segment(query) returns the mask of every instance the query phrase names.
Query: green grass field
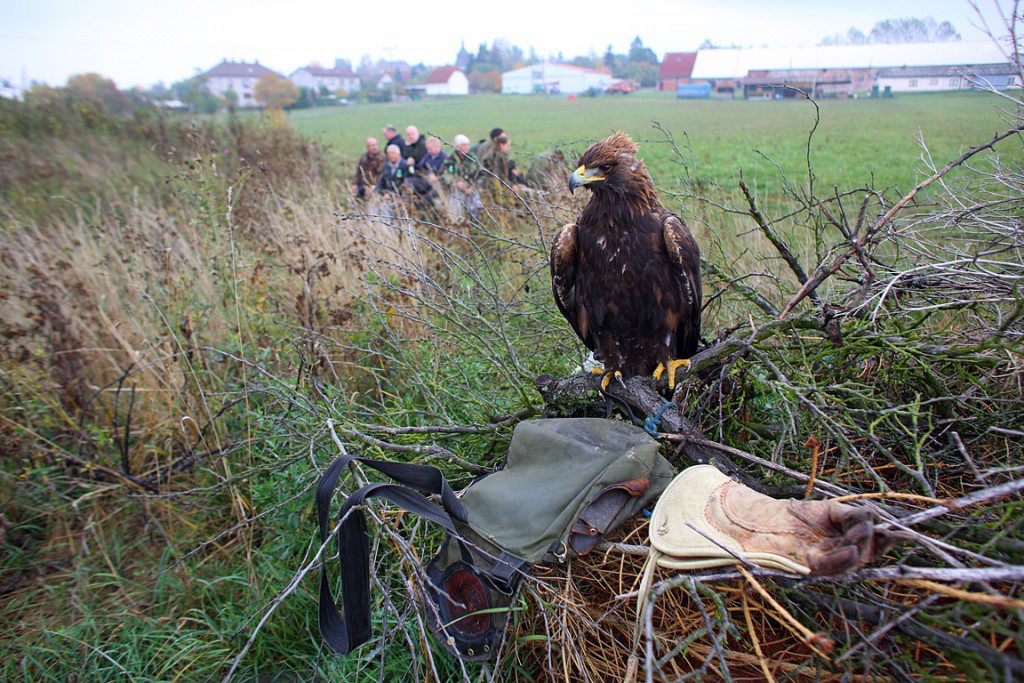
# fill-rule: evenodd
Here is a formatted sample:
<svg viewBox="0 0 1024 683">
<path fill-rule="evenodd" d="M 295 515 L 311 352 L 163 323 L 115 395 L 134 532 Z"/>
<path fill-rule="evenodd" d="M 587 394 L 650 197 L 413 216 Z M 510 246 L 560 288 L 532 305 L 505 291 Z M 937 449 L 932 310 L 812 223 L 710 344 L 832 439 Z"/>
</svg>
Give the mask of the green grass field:
<svg viewBox="0 0 1024 683">
<path fill-rule="evenodd" d="M 568 143 L 575 151 L 615 130 L 622 129 L 644 142 L 643 154 L 658 184 L 669 186 L 684 173 L 674 163 L 679 160 L 653 123 L 660 123 L 684 147 L 687 135 L 693 153 L 694 177 L 734 188 L 742 168 L 746 177 L 762 188 L 777 184 L 776 170 L 758 151 L 777 163 L 786 174 L 795 178 L 806 176 L 805 143 L 815 117 L 814 105 L 808 101 L 676 100 L 671 93 L 643 92 L 631 96 L 569 99 L 537 96 L 485 96 L 395 104 L 360 104 L 342 108 L 295 111 L 288 118 L 298 131 L 329 143 L 346 162 L 356 159 L 368 135 L 380 136 L 382 125 L 391 121 L 401 128 L 411 123 L 450 140 L 458 132 L 480 140 L 494 125 L 507 129 L 513 138 L 513 153 L 528 164 L 530 154 Z M 957 154 L 963 141 L 982 142 L 1002 128 L 1001 100 L 986 93 L 966 93 L 910 95 L 887 100 L 821 100 L 821 122 L 815 135 L 812 159 L 819 182 L 847 187 L 874 180 L 878 187 L 912 185 L 924 167 L 919 137 L 923 134 L 937 163 Z M 1004 147 L 1019 155 L 1019 143 Z"/>
</svg>

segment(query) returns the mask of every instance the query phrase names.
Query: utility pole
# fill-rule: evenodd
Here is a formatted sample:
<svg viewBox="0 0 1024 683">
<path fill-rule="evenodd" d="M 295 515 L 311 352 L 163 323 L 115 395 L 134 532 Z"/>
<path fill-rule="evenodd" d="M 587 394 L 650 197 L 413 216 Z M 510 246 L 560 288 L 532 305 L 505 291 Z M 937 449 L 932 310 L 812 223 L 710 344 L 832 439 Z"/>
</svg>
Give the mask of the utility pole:
<svg viewBox="0 0 1024 683">
<path fill-rule="evenodd" d="M 391 101 L 394 102 L 396 98 L 396 82 L 397 70 L 392 69 L 391 80 Z M 382 48 L 387 55 L 389 63 L 393 62 L 393 54 L 396 48 L 395 46 L 387 46 Z"/>
</svg>

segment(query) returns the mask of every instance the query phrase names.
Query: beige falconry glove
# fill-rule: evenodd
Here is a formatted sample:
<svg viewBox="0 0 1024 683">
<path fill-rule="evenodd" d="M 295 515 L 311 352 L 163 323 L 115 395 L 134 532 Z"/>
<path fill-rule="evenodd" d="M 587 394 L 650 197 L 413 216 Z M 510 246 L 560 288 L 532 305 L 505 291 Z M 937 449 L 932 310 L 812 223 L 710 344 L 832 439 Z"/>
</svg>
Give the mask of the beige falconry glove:
<svg viewBox="0 0 1024 683">
<path fill-rule="evenodd" d="M 872 560 L 880 551 L 874 528 L 874 516 L 869 510 L 827 500 L 819 501 L 771 498 L 731 479 L 713 466 L 700 465 L 686 469 L 674 479 L 660 498 L 653 512 L 649 529 L 652 555 L 660 566 L 675 569 L 696 569 L 742 563 L 739 558 L 763 567 L 802 574 L 831 575 L 859 568 Z"/>
<path fill-rule="evenodd" d="M 817 501 L 772 498 L 730 478 L 711 465 L 698 465 L 686 469 L 671 482 L 656 504 L 649 524 L 650 552 L 639 591 L 634 646 L 638 642 L 640 622 L 656 566 L 679 570 L 709 568 L 747 563 L 802 575 L 831 575 L 858 569 L 871 561 L 888 547 L 888 538 L 874 530 L 875 515 L 869 510 L 827 500 Z M 635 676 L 638 662 L 633 648 L 627 680 Z"/>
</svg>

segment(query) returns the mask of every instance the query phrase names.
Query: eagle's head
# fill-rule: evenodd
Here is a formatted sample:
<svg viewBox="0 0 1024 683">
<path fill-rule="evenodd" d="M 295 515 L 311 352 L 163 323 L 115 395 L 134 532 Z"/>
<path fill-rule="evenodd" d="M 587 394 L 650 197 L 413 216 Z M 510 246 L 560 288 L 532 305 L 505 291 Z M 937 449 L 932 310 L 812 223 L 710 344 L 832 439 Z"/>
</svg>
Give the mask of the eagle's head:
<svg viewBox="0 0 1024 683">
<path fill-rule="evenodd" d="M 638 146 L 626 133 L 617 132 L 604 140 L 590 146 L 580 158 L 576 171 L 570 176 L 569 185 L 570 192 L 581 186 L 591 189 L 595 196 L 614 197 L 648 209 L 657 199 L 653 182 L 643 162 L 637 157 Z"/>
</svg>

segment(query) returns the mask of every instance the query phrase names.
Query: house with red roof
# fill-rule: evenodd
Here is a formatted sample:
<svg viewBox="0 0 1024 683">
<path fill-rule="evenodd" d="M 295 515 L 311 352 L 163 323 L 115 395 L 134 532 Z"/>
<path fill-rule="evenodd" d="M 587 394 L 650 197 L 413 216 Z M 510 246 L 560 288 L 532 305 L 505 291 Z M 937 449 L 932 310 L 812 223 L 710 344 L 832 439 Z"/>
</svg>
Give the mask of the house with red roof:
<svg viewBox="0 0 1024 683">
<path fill-rule="evenodd" d="M 429 73 L 424 84 L 419 86 L 411 86 L 406 90 L 417 90 L 427 96 L 455 96 L 468 95 L 469 91 L 468 78 L 459 66 L 442 66 L 434 69 Z"/>
<path fill-rule="evenodd" d="M 200 75 L 205 81 L 205 87 L 213 95 L 224 97 L 232 90 L 237 96 L 236 106 L 245 108 L 258 107 L 254 94 L 254 88 L 259 79 L 266 74 L 277 74 L 272 70 L 258 63 L 258 59 L 255 63 L 237 62 L 225 60 Z"/>
<path fill-rule="evenodd" d="M 657 82 L 659 90 L 666 90 L 675 91 L 679 84 L 689 83 L 698 52 L 675 52 L 666 54 L 659 68 L 659 74 Z"/>
<path fill-rule="evenodd" d="M 332 94 L 349 94 L 359 91 L 361 87 L 361 80 L 359 76 L 350 70 L 336 63 L 335 68 L 325 68 L 318 65 L 309 65 L 295 70 L 289 77 L 296 85 L 312 90 L 318 94 L 324 90 Z"/>
</svg>

